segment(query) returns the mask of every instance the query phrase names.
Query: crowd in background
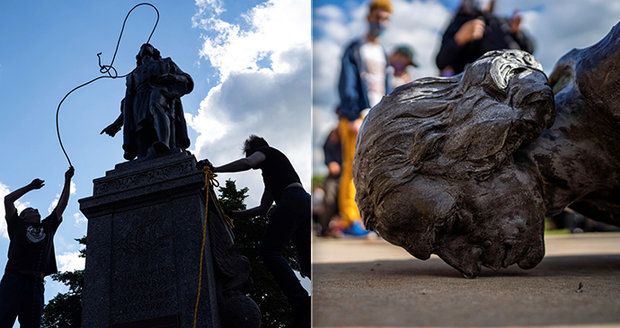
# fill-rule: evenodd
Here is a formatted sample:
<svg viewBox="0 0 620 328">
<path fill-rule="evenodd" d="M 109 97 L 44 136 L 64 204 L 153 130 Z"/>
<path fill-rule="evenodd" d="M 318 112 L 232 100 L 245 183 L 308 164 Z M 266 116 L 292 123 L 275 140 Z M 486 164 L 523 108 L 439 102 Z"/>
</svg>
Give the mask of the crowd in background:
<svg viewBox="0 0 620 328">
<path fill-rule="evenodd" d="M 355 188 L 352 177 L 352 167 L 357 135 L 366 113 L 386 95 L 399 86 L 413 81 L 412 68 L 417 67 L 414 47 L 407 45 L 398 45 L 388 54 L 381 43 L 394 10 L 391 0 L 371 0 L 368 6 L 366 30 L 362 37 L 356 38 L 343 48 L 338 83 L 339 102 L 335 108 L 335 117 L 338 121 L 337 127 L 330 131 L 323 145 L 324 163 L 327 168 L 327 175 L 322 182 L 314 187 L 314 218 L 319 236 L 339 237 L 343 236 L 366 237 L 373 234 L 364 228 L 362 217 L 355 202 Z M 502 17 L 495 14 L 496 0 L 462 0 L 443 34 L 440 47 L 435 58 L 438 76 L 451 76 L 463 72 L 464 68 L 488 51 L 506 49 L 518 49 L 534 54 L 534 40 L 521 28 L 522 17 L 517 10 L 509 17 Z M 575 229 L 581 229 L 576 215 L 565 215 L 552 221 L 559 227 L 568 226 Z M 415 39 L 409 43 L 415 45 Z M 587 222 L 584 217 L 580 222 Z"/>
</svg>

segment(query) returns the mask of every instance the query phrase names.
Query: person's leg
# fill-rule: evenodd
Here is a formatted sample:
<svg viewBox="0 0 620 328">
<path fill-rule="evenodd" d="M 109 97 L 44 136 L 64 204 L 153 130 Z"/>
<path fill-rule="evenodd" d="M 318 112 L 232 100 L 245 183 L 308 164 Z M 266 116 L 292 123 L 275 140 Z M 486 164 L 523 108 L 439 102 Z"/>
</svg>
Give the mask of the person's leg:
<svg viewBox="0 0 620 328">
<path fill-rule="evenodd" d="M 293 234 L 297 227 L 297 222 L 289 216 L 290 208 L 285 204 L 279 204 L 272 214 L 261 244 L 260 254 L 266 267 L 270 271 L 278 285 L 291 303 L 298 299 L 303 298 L 308 296 L 307 292 L 301 285 L 290 266 L 282 254 L 283 250 L 290 241 Z"/>
<path fill-rule="evenodd" d="M 361 228 L 361 216 L 355 200 L 355 187 L 353 181 L 352 169 L 356 143 L 357 133 L 353 131 L 349 128 L 349 122 L 346 118 L 341 118 L 338 127 L 341 138 L 342 152 L 343 157 L 342 160 L 341 173 L 338 196 L 339 210 L 341 218 L 346 228 L 345 233 L 349 231 L 354 235 L 364 235 L 368 232 Z"/>
<path fill-rule="evenodd" d="M 44 292 L 43 281 L 39 281 L 31 278 L 24 286 L 23 292 L 25 296 L 22 300 L 18 317 L 21 328 L 39 328 L 41 324 L 41 319 L 44 302 Z"/>
<path fill-rule="evenodd" d="M 274 277 L 279 286 L 287 298 L 293 310 L 294 318 L 293 327 L 310 327 L 310 298 L 307 291 L 303 287 L 292 269 L 282 254 L 282 251 L 293 238 L 297 247 L 298 257 L 303 275 L 310 275 L 310 202 L 309 195 L 302 190 L 294 190 L 287 193 L 271 216 L 261 247 L 261 255 L 265 264 Z M 307 237 L 306 244 L 302 243 L 305 234 Z"/>
<path fill-rule="evenodd" d="M 295 207 L 297 212 L 293 213 L 295 217 L 290 217 L 289 219 L 298 221 L 298 226 L 294 233 L 292 238 L 296 248 L 300 267 L 301 274 L 305 277 L 310 278 L 311 268 L 311 224 L 310 220 L 311 212 L 311 199 L 309 194 L 300 189 L 301 190 L 296 191 L 296 195 L 295 200 L 297 204 Z"/>
<path fill-rule="evenodd" d="M 330 176 L 328 176 L 323 184 L 323 188 L 325 192 L 323 204 L 324 208 L 324 213 L 320 216 L 321 234 L 323 236 L 329 235 L 330 229 L 330 223 L 335 216 L 338 215 L 338 182 L 339 178 Z"/>
<path fill-rule="evenodd" d="M 13 327 L 13 325 L 17 316 L 20 304 L 21 294 L 18 278 L 11 274 L 5 273 L 0 282 L 0 327 Z"/>
<path fill-rule="evenodd" d="M 288 218 L 299 222 L 299 224 L 292 237 L 297 253 L 297 259 L 300 266 L 301 275 L 311 279 L 311 224 L 310 220 L 311 212 L 311 196 L 301 189 L 295 191 L 295 204 L 296 202 L 294 217 Z M 307 294 L 291 302 L 294 311 L 295 321 L 293 327 L 310 327 L 311 317 L 311 298 Z"/>
</svg>

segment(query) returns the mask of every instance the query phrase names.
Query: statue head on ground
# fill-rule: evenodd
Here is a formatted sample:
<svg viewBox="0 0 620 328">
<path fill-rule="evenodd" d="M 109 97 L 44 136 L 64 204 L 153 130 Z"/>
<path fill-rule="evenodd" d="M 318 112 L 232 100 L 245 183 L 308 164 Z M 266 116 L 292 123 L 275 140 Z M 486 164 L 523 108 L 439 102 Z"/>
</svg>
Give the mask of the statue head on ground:
<svg viewBox="0 0 620 328">
<path fill-rule="evenodd" d="M 354 165 L 354 175 L 357 191 L 356 197 L 365 223 L 389 242 L 403 247 L 414 256 L 424 260 L 434 253 L 467 277 L 475 277 L 483 266 L 497 269 L 516 263 L 523 268 L 530 268 L 536 265 L 544 256 L 543 223 L 545 208 L 540 183 L 527 165 L 522 163 L 520 149 L 537 138 L 542 130 L 550 126 L 554 118 L 554 103 L 553 94 L 540 65 L 529 53 L 516 50 L 489 52 L 468 67 L 462 74 L 448 78 L 423 78 L 398 88 L 370 111 L 359 134 Z"/>
</svg>

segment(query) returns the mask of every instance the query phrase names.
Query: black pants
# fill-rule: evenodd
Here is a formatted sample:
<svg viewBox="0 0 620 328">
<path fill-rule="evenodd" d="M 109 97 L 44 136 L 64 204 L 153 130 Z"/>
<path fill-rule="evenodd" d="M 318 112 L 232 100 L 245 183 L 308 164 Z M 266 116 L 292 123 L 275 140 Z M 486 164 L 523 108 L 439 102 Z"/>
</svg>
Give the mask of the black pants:
<svg viewBox="0 0 620 328">
<path fill-rule="evenodd" d="M 292 240 L 296 248 L 302 276 L 310 277 L 311 219 L 311 203 L 310 196 L 302 187 L 287 188 L 271 215 L 261 246 L 261 256 L 266 266 L 294 309 L 308 303 L 308 293 L 302 286 L 281 252 L 288 244 Z"/>
<path fill-rule="evenodd" d="M 44 286 L 43 279 L 22 274 L 6 272 L 0 282 L 0 327 L 12 327 L 17 316 L 21 328 L 39 328 L 41 323 L 41 318 L 44 302 Z"/>
</svg>

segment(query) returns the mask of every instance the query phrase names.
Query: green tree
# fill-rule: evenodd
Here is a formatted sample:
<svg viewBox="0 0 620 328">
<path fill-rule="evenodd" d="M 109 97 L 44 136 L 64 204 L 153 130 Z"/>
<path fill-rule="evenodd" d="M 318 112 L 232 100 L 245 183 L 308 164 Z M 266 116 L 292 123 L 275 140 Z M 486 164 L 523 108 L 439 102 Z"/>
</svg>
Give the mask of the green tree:
<svg viewBox="0 0 620 328">
<path fill-rule="evenodd" d="M 234 220 L 235 243 L 241 253 L 249 259 L 252 270 L 251 274 L 252 283 L 247 293 L 259 306 L 262 314 L 262 326 L 268 328 L 283 328 L 292 322 L 291 309 L 286 298 L 259 257 L 260 243 L 268 222 L 268 215 L 260 216 L 247 220 Z M 247 209 L 243 201 L 247 198 L 248 188 L 237 189 L 234 181 L 227 179 L 224 185 L 219 187 L 220 201 L 225 211 L 242 210 Z M 290 243 L 284 251 L 284 256 L 295 270 L 299 270 L 292 243 Z"/>
<path fill-rule="evenodd" d="M 82 312 L 81 299 L 83 283 L 83 270 L 77 270 L 70 272 L 63 272 L 51 275 L 52 280 L 62 283 L 69 287 L 69 291 L 65 293 L 59 293 L 45 305 L 42 321 L 42 328 L 72 328 L 81 327 L 81 316 Z M 75 240 L 81 244 L 86 246 L 86 236 Z M 81 248 L 79 257 L 85 258 L 85 249 Z"/>
</svg>

